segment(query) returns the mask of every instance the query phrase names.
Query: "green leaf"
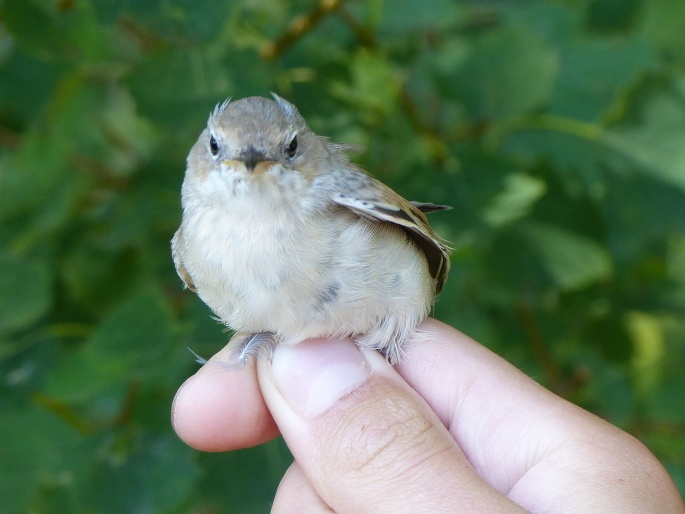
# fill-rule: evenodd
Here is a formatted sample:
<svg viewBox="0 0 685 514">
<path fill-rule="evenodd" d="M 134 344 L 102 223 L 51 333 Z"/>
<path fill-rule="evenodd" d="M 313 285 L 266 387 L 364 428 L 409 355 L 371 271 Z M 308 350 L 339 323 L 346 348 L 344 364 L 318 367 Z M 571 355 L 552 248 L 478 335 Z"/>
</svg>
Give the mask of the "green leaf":
<svg viewBox="0 0 685 514">
<path fill-rule="evenodd" d="M 100 324 L 84 346 L 73 355 L 63 361 L 49 378 L 47 388 L 48 394 L 55 396 L 66 402 L 77 402 L 85 400 L 106 389 L 120 385 L 124 385 L 133 379 L 140 379 L 160 364 L 160 358 L 171 349 L 173 341 L 172 320 L 169 306 L 159 293 L 144 291 L 136 295 L 113 312 Z"/>
<path fill-rule="evenodd" d="M 662 374 L 662 369 L 665 359 L 665 341 L 663 328 L 658 318 L 645 312 L 634 311 L 627 314 L 625 322 L 633 347 L 632 364 L 635 387 L 638 394 L 644 395 L 654 391 Z"/>
<path fill-rule="evenodd" d="M 563 290 L 571 290 L 583 287 L 595 281 L 606 279 L 611 275 L 612 267 L 610 254 L 599 244 L 592 240 L 557 227 L 540 223 L 527 223 L 518 229 L 520 233 L 528 243 L 537 260 L 556 285 Z"/>
<path fill-rule="evenodd" d="M 498 227 L 524 217 L 531 210 L 533 205 L 546 192 L 546 184 L 540 179 L 523 174 L 511 174 L 504 177 L 504 190 L 492 199 L 490 204 L 483 211 L 483 218 L 490 225 Z"/>
<path fill-rule="evenodd" d="M 220 508 L 227 505 L 232 506 L 232 511 L 257 514 L 268 511 L 276 490 L 275 486 L 292 462 L 292 458 L 281 437 L 258 447 L 221 454 L 205 454 L 201 456 L 203 466 L 206 471 L 200 485 L 203 500 Z M 227 488 L 225 483 L 230 483 L 233 487 Z"/>
<path fill-rule="evenodd" d="M 99 512 L 111 514 L 127 514 L 133 512 L 168 512 L 173 511 L 183 504 L 184 499 L 196 484 L 200 471 L 194 456 L 195 451 L 184 445 L 173 433 L 160 437 L 146 437 L 130 440 L 124 435 L 110 446 L 106 446 L 92 459 L 88 468 L 82 470 L 78 477 L 79 498 L 84 511 Z"/>
<path fill-rule="evenodd" d="M 192 48 L 185 50 L 162 50 L 150 54 L 134 68 L 129 80 L 129 85 L 141 113 L 159 123 L 168 130 L 189 131 L 195 138 L 200 133 L 212 108 L 219 102 L 227 98 L 235 88 L 233 76 L 222 61 L 223 53 L 197 48 Z M 158 84 L 154 89 L 149 86 L 153 83 Z"/>
<path fill-rule="evenodd" d="M 559 68 L 559 55 L 541 40 L 524 27 L 513 29 L 505 29 L 486 36 L 476 41 L 471 50 L 471 56 L 455 76 L 453 85 L 456 91 L 462 98 L 467 109 L 473 118 L 480 120 L 500 119 L 523 114 L 544 106 L 550 99 Z"/>
<path fill-rule="evenodd" d="M 648 249 L 653 247 L 654 243 L 661 244 L 670 233 L 685 233 L 685 191 L 673 187 L 647 174 L 632 173 L 627 175 L 612 175 L 606 182 L 606 195 L 602 204 L 608 232 L 607 242 L 617 259 L 627 263 L 638 261 L 652 254 Z M 633 168 L 626 166 L 616 171 L 624 172 Z"/>
<path fill-rule="evenodd" d="M 681 20 L 685 19 L 685 3 L 679 0 L 651 0 L 643 4 L 643 14 L 641 17 L 641 25 L 640 30 L 647 38 L 657 44 L 668 53 L 675 56 L 680 56 L 685 55 L 685 31 L 682 30 Z"/>
<path fill-rule="evenodd" d="M 611 111 L 622 108 L 623 92 L 640 77 L 656 68 L 656 57 L 648 42 L 640 40 L 616 41 L 577 41 L 562 50 L 558 80 L 548 108 L 548 113 L 588 121 L 599 121 L 608 116 L 618 114 Z"/>
<path fill-rule="evenodd" d="M 3 19 L 9 29 L 13 33 L 18 44 L 28 52 L 41 58 L 46 58 L 70 54 L 70 42 L 60 18 L 60 14 L 49 6 L 47 2 L 40 2 L 33 0 L 6 0 L 0 5 L 2 9 Z"/>
<path fill-rule="evenodd" d="M 612 362 L 608 362 L 597 355 L 597 349 L 586 347 L 576 348 L 578 354 L 574 356 L 575 364 L 582 372 L 587 374 L 592 378 L 580 390 L 580 395 L 587 403 L 590 408 L 604 419 L 621 427 L 628 427 L 636 406 L 636 402 L 629 378 L 620 366 Z M 597 339 L 597 343 L 603 343 L 603 339 Z"/>
<path fill-rule="evenodd" d="M 379 30 L 384 31 L 405 33 L 422 29 L 431 29 L 442 28 L 452 25 L 461 20 L 462 11 L 459 5 L 449 0 L 431 0 L 429 4 L 408 0 L 393 0 L 384 3 Z"/>
<path fill-rule="evenodd" d="M 685 231 L 682 233 L 674 233 L 668 240 L 667 259 L 667 263 L 669 278 L 681 286 L 685 286 Z"/>
<path fill-rule="evenodd" d="M 613 31 L 625 30 L 631 26 L 637 16 L 642 14 L 642 3 L 638 0 L 592 0 L 589 4 L 587 13 L 590 27 L 594 30 Z"/>
<path fill-rule="evenodd" d="M 62 259 L 60 272 L 69 299 L 79 305 L 84 311 L 94 313 L 104 313 L 114 304 L 127 296 L 135 282 L 141 280 L 140 273 L 140 267 L 133 249 L 129 248 L 116 249 L 101 243 L 88 240 L 84 238 Z"/>
<path fill-rule="evenodd" d="M 139 30 L 143 29 L 163 36 L 170 39 L 190 38 L 196 43 L 210 40 L 216 36 L 223 26 L 227 16 L 234 7 L 234 2 L 227 2 L 219 0 L 209 0 L 200 8 L 191 0 L 147 0 L 143 2 L 132 0 L 99 0 L 93 3 L 93 7 L 101 18 L 109 23 L 113 23 L 122 18 L 134 20 L 136 24 L 144 25 Z M 211 12 L 212 16 L 206 16 L 207 12 Z"/>
<path fill-rule="evenodd" d="M 336 83 L 332 89 L 332 93 L 352 104 L 362 105 L 368 109 L 379 112 L 387 117 L 396 106 L 396 99 L 400 84 L 399 76 L 388 59 L 381 55 L 365 51 L 361 51 L 354 56 L 351 68 L 352 79 L 351 84 L 347 85 Z"/>
<path fill-rule="evenodd" d="M 67 152 L 64 144 L 53 138 L 47 137 L 43 134 L 32 133 L 22 141 L 22 146 L 5 162 L 0 170 L 0 187 L 3 192 L 3 200 L 0 204 L 0 219 L 7 219 L 21 214 L 32 213 L 44 202 L 47 195 L 59 188 L 64 176 L 67 158 Z M 44 166 L 45 161 L 52 163 L 49 167 Z"/>
<path fill-rule="evenodd" d="M 664 92 L 654 94 L 644 106 L 641 115 L 640 123 L 616 128 L 609 131 L 602 137 L 602 141 L 619 155 L 626 158 L 640 171 L 685 191 L 685 101 L 682 96 L 685 91 L 685 76 L 680 76 L 673 93 Z"/>
<path fill-rule="evenodd" d="M 51 305 L 52 297 L 50 271 L 46 263 L 40 262 L 31 262 L 9 253 L 3 251 L 0 255 L 0 333 L 27 328 L 41 318 Z"/>
<path fill-rule="evenodd" d="M 30 512 L 30 507 L 42 490 L 53 487 L 58 487 L 71 480 L 82 455 L 75 453 L 79 445 L 79 435 L 65 424 L 47 412 L 32 406 L 25 406 L 18 410 L 3 410 L 3 414 L 0 418 L 0 494 L 3 512 L 12 513 Z"/>
<path fill-rule="evenodd" d="M 46 63 L 27 55 L 15 47 L 11 35 L 0 32 L 0 68 L 2 75 L 13 79 L 0 81 L 0 110 L 2 116 L 15 121 L 31 119 L 40 114 L 46 102 L 60 77 L 60 73 L 64 71 L 62 66 L 52 63 Z"/>
</svg>

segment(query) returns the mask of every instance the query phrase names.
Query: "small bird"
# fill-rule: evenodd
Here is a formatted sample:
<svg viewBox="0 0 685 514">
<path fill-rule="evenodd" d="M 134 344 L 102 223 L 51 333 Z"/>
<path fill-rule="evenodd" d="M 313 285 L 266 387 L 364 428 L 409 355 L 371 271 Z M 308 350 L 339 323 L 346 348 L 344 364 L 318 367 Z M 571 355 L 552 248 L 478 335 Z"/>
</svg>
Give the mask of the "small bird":
<svg viewBox="0 0 685 514">
<path fill-rule="evenodd" d="M 313 337 L 352 337 L 359 347 L 376 348 L 393 364 L 399 361 L 404 345 L 428 314 L 436 296 L 442 289 L 450 267 L 449 248 L 430 227 L 424 213 L 450 208 L 430 203 L 410 202 L 348 161 L 349 145 L 334 143 L 313 133 L 294 105 L 273 93 L 273 100 L 255 96 L 221 103 L 210 114 L 206 128 L 190 151 L 182 189 L 182 222 L 171 242 L 172 254 L 178 274 L 188 288 L 196 292 L 226 326 L 236 331 L 234 357 L 239 367 L 251 356 L 277 344 L 294 344 Z"/>
</svg>

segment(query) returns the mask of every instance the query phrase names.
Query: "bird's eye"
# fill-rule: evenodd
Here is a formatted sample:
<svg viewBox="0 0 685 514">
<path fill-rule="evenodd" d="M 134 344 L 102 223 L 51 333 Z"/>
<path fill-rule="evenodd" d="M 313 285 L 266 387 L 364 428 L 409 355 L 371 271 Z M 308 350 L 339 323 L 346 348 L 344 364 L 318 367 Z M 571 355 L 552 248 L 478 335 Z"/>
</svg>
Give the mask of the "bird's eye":
<svg viewBox="0 0 685 514">
<path fill-rule="evenodd" d="M 210 151 L 213 156 L 216 156 L 219 152 L 219 146 L 215 138 L 213 138 L 215 137 L 210 135 L 210 142 L 209 140 Z"/>
<path fill-rule="evenodd" d="M 290 159 L 294 158 L 296 154 L 298 147 L 298 143 L 297 136 L 295 135 L 289 145 L 286 147 L 285 152 L 286 157 Z"/>
</svg>

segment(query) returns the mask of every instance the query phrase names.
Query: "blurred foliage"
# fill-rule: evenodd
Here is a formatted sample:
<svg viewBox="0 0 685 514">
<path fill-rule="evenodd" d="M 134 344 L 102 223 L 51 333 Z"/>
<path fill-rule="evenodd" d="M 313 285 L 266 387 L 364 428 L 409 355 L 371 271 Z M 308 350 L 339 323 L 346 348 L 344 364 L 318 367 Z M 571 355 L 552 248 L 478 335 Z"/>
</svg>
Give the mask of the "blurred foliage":
<svg viewBox="0 0 685 514">
<path fill-rule="evenodd" d="M 3 512 L 265 512 L 290 457 L 282 442 L 224 455 L 199 454 L 179 441 L 170 427 L 169 409 L 175 390 L 197 367 L 186 347 L 208 356 L 225 344 L 226 335 L 195 296 L 182 290 L 170 259 L 169 243 L 180 217 L 179 193 L 186 155 L 217 101 L 274 91 L 296 103 L 315 131 L 366 148 L 357 160 L 374 174 L 409 198 L 453 205 L 453 211 L 432 216 L 435 228 L 455 246 L 451 278 L 435 309 L 437 317 L 472 335 L 554 391 L 638 436 L 655 452 L 685 492 L 685 48 L 683 0 L 427 0 L 206 0 L 0 0 L 0 494 Z"/>
</svg>

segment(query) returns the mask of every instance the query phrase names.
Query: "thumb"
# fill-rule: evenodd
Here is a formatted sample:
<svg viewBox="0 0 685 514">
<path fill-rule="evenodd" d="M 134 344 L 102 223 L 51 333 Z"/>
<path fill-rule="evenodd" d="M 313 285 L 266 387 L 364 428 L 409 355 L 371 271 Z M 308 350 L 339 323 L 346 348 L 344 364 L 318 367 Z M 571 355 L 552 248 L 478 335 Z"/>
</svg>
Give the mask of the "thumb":
<svg viewBox="0 0 685 514">
<path fill-rule="evenodd" d="M 258 366 L 259 383 L 265 400 L 302 473 L 322 502 L 337 512 L 500 512 L 516 506 L 477 475 L 453 438 L 428 406 L 377 352 L 358 349 L 351 340 L 317 340 L 305 341 L 293 346 L 279 345 L 270 359 L 260 359 Z M 297 505 L 302 512 L 302 488 L 297 496 L 286 488 L 284 479 L 277 494 L 276 504 L 286 512 Z"/>
</svg>

